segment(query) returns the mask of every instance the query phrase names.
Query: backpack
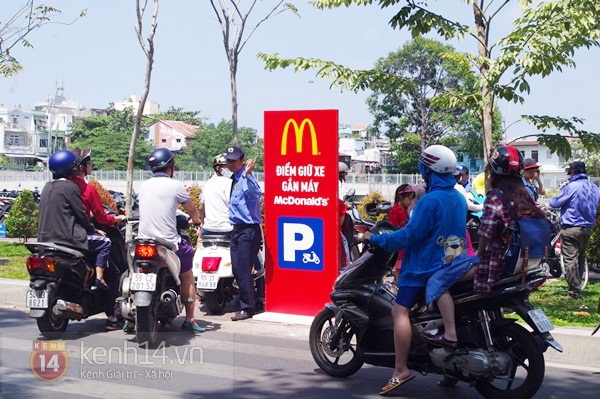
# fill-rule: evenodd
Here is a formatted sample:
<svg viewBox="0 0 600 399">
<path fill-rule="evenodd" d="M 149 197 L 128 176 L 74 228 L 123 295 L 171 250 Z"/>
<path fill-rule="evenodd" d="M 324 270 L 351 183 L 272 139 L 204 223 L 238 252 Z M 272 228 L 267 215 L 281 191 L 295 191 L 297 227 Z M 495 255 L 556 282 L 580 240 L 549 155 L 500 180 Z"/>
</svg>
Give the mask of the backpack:
<svg viewBox="0 0 600 399">
<path fill-rule="evenodd" d="M 551 247 L 551 226 L 545 218 L 523 217 L 517 217 L 516 211 L 499 190 L 493 190 L 509 210 L 511 219 L 504 233 L 508 235 L 507 245 L 504 256 L 504 262 L 506 273 L 513 274 L 520 258 L 523 258 L 523 273 L 527 274 L 527 263 L 529 258 L 544 258 L 548 257 Z"/>
</svg>

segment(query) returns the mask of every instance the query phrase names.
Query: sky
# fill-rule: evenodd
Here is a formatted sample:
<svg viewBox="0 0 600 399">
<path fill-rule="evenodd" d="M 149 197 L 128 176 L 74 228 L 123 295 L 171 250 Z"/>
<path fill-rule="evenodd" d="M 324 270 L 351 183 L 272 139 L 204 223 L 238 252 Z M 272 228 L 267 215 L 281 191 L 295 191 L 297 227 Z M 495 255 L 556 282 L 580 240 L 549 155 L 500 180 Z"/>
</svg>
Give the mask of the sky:
<svg viewBox="0 0 600 399">
<path fill-rule="evenodd" d="M 377 60 L 398 49 L 410 39 L 409 32 L 393 30 L 388 21 L 394 14 L 393 9 L 381 9 L 377 6 L 355 6 L 330 10 L 317 10 L 304 1 L 297 1 L 300 18 L 287 11 L 260 25 L 241 52 L 238 69 L 239 126 L 253 127 L 262 135 L 264 110 L 339 109 L 339 123 L 349 124 L 372 123 L 372 118 L 364 101 L 370 92 L 342 92 L 337 88 L 330 88 L 331 82 L 317 78 L 314 71 L 294 73 L 292 69 L 265 71 L 263 62 L 256 58 L 257 53 L 278 53 L 282 56 L 324 59 L 357 69 L 371 69 Z M 0 103 L 9 108 L 18 103 L 26 110 L 54 94 L 57 86 L 63 86 L 65 95 L 87 108 L 106 108 L 110 103 L 143 93 L 146 59 L 135 34 L 135 2 L 131 0 L 46 0 L 62 11 L 60 21 L 73 21 L 82 9 L 87 9 L 87 15 L 70 25 L 54 24 L 45 26 L 26 37 L 34 48 L 15 47 L 11 52 L 23 65 L 24 71 L 14 77 L 0 79 Z M 161 0 L 155 42 L 155 61 L 152 75 L 149 101 L 158 103 L 165 112 L 170 106 L 198 112 L 211 123 L 231 119 L 231 106 L 229 72 L 219 25 L 208 0 Z M 512 125 L 508 130 L 509 138 L 531 133 L 532 129 L 524 122 L 515 123 L 523 113 L 569 117 L 575 116 L 585 119 L 583 129 L 600 133 L 600 114 L 598 108 L 600 49 L 581 50 L 576 56 L 577 67 L 548 77 L 531 79 L 531 92 L 524 105 L 499 103 L 506 125 Z M 453 17 L 460 17 L 469 24 L 473 12 L 459 0 L 430 2 Z M 0 15 L 2 24 L 14 14 L 20 1 L 3 0 Z M 266 13 L 267 6 L 275 0 L 265 0 L 252 12 L 251 25 Z M 496 23 L 506 29 L 518 11 L 513 5 Z M 447 42 L 462 51 L 475 52 L 476 44 L 468 38 L 461 42 Z"/>
</svg>

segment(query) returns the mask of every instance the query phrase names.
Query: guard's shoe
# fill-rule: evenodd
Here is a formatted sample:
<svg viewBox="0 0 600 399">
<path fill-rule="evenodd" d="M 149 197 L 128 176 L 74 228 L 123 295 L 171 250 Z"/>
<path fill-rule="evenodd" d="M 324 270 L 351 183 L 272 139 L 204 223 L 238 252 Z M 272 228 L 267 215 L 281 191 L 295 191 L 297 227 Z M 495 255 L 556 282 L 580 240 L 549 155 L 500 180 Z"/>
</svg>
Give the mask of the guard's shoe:
<svg viewBox="0 0 600 399">
<path fill-rule="evenodd" d="M 244 310 L 240 310 L 242 311 L 238 311 L 231 319 L 233 321 L 238 321 L 245 320 L 253 317 L 253 312 L 246 311 Z"/>
</svg>

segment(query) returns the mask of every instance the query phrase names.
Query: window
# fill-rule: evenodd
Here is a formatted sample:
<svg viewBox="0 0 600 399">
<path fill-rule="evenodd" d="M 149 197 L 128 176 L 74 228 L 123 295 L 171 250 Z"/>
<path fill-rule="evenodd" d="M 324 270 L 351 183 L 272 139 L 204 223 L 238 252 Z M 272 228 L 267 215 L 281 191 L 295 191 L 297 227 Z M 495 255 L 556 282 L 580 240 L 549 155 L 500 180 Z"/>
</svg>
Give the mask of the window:
<svg viewBox="0 0 600 399">
<path fill-rule="evenodd" d="M 8 144 L 12 146 L 12 145 L 17 146 L 21 145 L 21 141 L 20 139 L 21 137 L 17 135 L 9 135 L 8 138 Z"/>
<path fill-rule="evenodd" d="M 164 139 L 161 139 L 162 144 L 163 143 L 166 143 L 166 139 L 162 138 Z"/>
<path fill-rule="evenodd" d="M 45 139 L 40 139 L 39 143 L 39 147 L 42 148 L 47 148 L 48 146 L 48 140 L 44 138 Z"/>
<path fill-rule="evenodd" d="M 181 143 L 181 139 L 179 138 L 177 138 L 176 141 L 177 143 Z"/>
<path fill-rule="evenodd" d="M 531 158 L 533 158 L 537 163 L 538 159 L 538 150 L 532 150 Z"/>
</svg>

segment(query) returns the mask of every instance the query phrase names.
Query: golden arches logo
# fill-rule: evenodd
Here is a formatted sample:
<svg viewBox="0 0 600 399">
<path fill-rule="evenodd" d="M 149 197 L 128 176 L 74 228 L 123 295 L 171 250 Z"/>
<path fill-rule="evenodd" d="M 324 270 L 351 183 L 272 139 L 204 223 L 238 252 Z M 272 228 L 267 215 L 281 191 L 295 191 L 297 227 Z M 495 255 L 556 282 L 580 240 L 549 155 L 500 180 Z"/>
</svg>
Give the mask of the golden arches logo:
<svg viewBox="0 0 600 399">
<path fill-rule="evenodd" d="M 311 149 L 312 155 L 318 155 L 318 146 L 315 128 L 311 120 L 307 118 L 304 118 L 299 126 L 295 119 L 289 119 L 286 123 L 282 134 L 281 155 L 287 155 L 287 142 L 289 131 L 291 125 L 293 127 L 295 136 L 296 144 L 296 153 L 302 153 L 303 141 L 303 136 L 305 127 L 308 126 L 310 130 L 311 140 Z"/>
</svg>

